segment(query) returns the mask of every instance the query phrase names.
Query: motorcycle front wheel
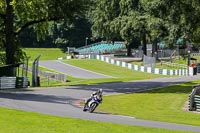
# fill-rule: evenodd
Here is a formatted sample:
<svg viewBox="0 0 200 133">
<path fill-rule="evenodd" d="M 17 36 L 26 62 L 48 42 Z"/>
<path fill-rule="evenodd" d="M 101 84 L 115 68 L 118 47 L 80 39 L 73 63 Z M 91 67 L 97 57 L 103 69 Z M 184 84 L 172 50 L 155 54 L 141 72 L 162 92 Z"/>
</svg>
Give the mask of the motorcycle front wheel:
<svg viewBox="0 0 200 133">
<path fill-rule="evenodd" d="M 92 113 L 96 108 L 98 104 L 94 102 L 94 103 L 91 104 L 89 110 L 90 113 Z"/>
</svg>

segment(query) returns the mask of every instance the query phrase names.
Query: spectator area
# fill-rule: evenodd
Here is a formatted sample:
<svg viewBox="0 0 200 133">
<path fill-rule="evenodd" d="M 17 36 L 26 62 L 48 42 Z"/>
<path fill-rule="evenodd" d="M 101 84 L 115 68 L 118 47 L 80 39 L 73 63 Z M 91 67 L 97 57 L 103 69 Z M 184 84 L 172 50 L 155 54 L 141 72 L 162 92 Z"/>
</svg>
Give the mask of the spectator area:
<svg viewBox="0 0 200 133">
<path fill-rule="evenodd" d="M 75 50 L 75 52 L 77 52 L 80 54 L 97 53 L 95 54 L 113 53 L 122 49 L 126 48 L 125 44 L 122 42 L 117 42 L 113 43 L 103 42 L 104 41 L 93 44 L 87 46 L 81 47 Z"/>
</svg>

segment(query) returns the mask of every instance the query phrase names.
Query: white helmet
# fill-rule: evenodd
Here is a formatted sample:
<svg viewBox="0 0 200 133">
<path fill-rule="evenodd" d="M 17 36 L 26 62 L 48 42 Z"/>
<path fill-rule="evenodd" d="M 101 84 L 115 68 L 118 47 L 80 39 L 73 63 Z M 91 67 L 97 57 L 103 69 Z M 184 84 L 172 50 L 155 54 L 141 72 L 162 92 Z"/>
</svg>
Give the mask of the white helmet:
<svg viewBox="0 0 200 133">
<path fill-rule="evenodd" d="M 102 89 L 99 89 L 97 92 L 98 95 L 102 95 L 103 91 Z"/>
</svg>

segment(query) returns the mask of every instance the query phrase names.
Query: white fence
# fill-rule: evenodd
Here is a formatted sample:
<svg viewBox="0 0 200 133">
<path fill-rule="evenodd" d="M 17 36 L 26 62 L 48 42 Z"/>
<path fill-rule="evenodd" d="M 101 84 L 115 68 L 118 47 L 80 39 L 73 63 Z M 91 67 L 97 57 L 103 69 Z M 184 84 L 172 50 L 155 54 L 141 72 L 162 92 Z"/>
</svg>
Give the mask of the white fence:
<svg viewBox="0 0 200 133">
<path fill-rule="evenodd" d="M 188 75 L 192 76 L 193 74 L 193 69 L 192 67 L 173 70 L 167 69 L 162 69 L 158 68 L 150 67 L 141 66 L 128 63 L 121 61 L 119 61 L 112 59 L 111 58 L 99 55 L 96 55 L 96 59 L 99 60 L 112 64 L 126 68 L 134 70 L 139 71 L 150 73 L 156 74 L 167 75 L 173 75 L 184 76 Z"/>
</svg>

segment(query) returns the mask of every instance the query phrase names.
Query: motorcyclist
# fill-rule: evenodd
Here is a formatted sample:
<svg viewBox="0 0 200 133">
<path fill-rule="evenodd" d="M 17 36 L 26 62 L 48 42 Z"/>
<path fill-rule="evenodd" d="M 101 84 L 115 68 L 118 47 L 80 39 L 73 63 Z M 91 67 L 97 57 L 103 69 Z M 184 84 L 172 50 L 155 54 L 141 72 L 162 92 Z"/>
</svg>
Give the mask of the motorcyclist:
<svg viewBox="0 0 200 133">
<path fill-rule="evenodd" d="M 98 91 L 92 93 L 89 99 L 88 98 L 85 104 L 86 106 L 90 100 L 91 101 L 94 96 L 97 96 L 100 102 L 102 102 L 102 98 L 103 94 L 102 96 L 103 90 L 102 89 L 98 89 Z"/>
</svg>

